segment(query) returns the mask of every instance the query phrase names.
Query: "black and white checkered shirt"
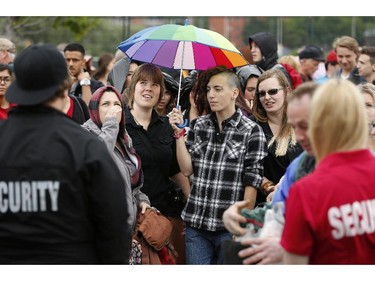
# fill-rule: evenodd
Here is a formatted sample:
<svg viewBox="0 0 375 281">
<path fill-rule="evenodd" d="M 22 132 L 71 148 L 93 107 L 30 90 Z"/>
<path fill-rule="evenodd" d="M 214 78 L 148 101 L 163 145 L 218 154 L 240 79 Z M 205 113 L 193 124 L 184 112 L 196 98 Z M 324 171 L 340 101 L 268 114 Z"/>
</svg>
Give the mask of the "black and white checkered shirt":
<svg viewBox="0 0 375 281">
<path fill-rule="evenodd" d="M 217 231 L 225 229 L 222 218 L 223 212 L 235 202 L 243 199 L 245 186 L 261 187 L 263 173 L 263 160 L 267 154 L 267 144 L 263 131 L 259 125 L 243 115 L 239 108 L 233 116 L 222 123 L 222 131 L 219 130 L 215 112 L 192 121 L 186 143 L 192 159 L 193 169 L 191 192 L 185 209 L 182 214 L 182 218 L 189 226 L 210 231 Z"/>
</svg>

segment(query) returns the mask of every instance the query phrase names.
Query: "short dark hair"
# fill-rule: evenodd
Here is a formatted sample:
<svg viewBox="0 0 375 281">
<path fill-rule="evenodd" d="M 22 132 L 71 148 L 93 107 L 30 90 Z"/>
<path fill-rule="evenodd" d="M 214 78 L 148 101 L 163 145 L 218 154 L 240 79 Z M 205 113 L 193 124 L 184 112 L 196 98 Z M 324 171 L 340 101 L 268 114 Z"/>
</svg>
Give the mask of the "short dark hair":
<svg viewBox="0 0 375 281">
<path fill-rule="evenodd" d="M 162 72 L 158 66 L 149 63 L 145 63 L 141 65 L 134 71 L 129 87 L 128 100 L 128 104 L 129 108 L 133 108 L 134 99 L 135 91 L 136 84 L 140 81 L 150 79 L 155 83 L 159 84 L 160 86 L 160 93 L 158 103 L 160 102 L 163 96 L 165 88 L 164 79 Z"/>
<path fill-rule="evenodd" d="M 7 64 L 1 64 L 0 62 L 0 71 L 8 70 L 9 74 L 12 76 L 13 71 L 11 66 Z"/>
<path fill-rule="evenodd" d="M 370 58 L 370 62 L 371 64 L 375 64 L 375 47 L 371 46 L 363 46 L 360 51 L 360 54 L 368 55 Z"/>
<path fill-rule="evenodd" d="M 199 115 L 211 113 L 211 108 L 208 102 L 207 95 L 207 86 L 211 78 L 216 75 L 223 75 L 227 77 L 227 82 L 230 87 L 234 87 L 239 89 L 240 95 L 242 95 L 242 92 L 239 78 L 235 72 L 231 69 L 224 66 L 215 66 L 201 72 L 198 77 L 197 81 L 192 90 L 194 93 L 194 101 Z"/>
<path fill-rule="evenodd" d="M 67 45 L 66 45 L 63 51 L 64 51 L 64 53 L 67 51 L 77 51 L 81 53 L 82 53 L 83 56 L 85 56 L 85 50 L 83 46 L 81 44 L 77 43 L 71 43 Z"/>
</svg>

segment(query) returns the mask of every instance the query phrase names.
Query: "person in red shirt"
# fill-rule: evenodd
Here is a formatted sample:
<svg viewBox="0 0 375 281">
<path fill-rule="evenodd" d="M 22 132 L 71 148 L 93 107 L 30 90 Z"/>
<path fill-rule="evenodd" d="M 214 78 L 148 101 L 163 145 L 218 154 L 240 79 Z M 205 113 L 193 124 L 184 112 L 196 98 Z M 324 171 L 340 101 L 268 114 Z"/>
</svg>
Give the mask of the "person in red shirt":
<svg viewBox="0 0 375 281">
<path fill-rule="evenodd" d="M 0 120 L 8 119 L 7 118 L 9 109 L 15 106 L 15 105 L 8 102 L 5 97 L 5 93 L 8 88 L 12 82 L 12 70 L 10 66 L 5 64 L 0 64 Z"/>
<path fill-rule="evenodd" d="M 367 147 L 368 129 L 368 122 L 364 104 L 358 89 L 352 82 L 336 78 L 330 80 L 317 89 L 313 99 L 308 131 L 316 160 L 317 165 L 315 171 L 296 182 L 291 188 L 286 203 L 286 212 L 285 223 L 281 241 L 281 245 L 285 250 L 283 260 L 284 264 L 370 264 L 375 263 L 375 188 L 375 158 Z"/>
</svg>

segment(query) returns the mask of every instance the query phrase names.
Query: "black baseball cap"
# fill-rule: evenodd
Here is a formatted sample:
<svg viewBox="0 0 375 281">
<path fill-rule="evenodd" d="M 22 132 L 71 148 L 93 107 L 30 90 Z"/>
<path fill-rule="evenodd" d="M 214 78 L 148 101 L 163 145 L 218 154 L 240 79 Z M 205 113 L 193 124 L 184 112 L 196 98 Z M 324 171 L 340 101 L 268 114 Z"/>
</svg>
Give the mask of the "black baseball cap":
<svg viewBox="0 0 375 281">
<path fill-rule="evenodd" d="M 14 62 L 14 73 L 16 78 L 9 87 L 6 92 L 6 99 L 11 103 L 28 106 L 35 105 L 45 102 L 55 95 L 57 91 L 64 81 L 68 76 L 67 65 L 65 59 L 60 51 L 56 47 L 46 44 L 35 44 L 24 49 L 16 58 Z"/>
<path fill-rule="evenodd" d="M 323 55 L 323 51 L 318 47 L 314 45 L 307 45 L 299 54 L 299 59 L 308 59 L 308 58 L 323 62 L 325 61 L 325 59 Z"/>
</svg>

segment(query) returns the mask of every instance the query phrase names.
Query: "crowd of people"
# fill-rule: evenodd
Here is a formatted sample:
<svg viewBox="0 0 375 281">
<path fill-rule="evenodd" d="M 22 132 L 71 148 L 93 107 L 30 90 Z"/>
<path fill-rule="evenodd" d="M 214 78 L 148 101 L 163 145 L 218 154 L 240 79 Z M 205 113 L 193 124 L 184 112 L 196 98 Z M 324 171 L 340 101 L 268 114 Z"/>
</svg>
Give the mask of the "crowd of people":
<svg viewBox="0 0 375 281">
<path fill-rule="evenodd" d="M 150 63 L 133 60 L 120 51 L 115 54 L 103 53 L 96 68 L 91 64 L 82 44 L 73 42 L 59 48 L 46 44 L 32 44 L 16 55 L 14 42 L 0 37 L 0 189 L 0 264 L 227 264 L 223 245 L 227 241 L 241 241 L 241 249 L 234 252 L 242 264 L 375 264 L 374 190 L 375 143 L 375 47 L 359 45 L 355 38 L 346 35 L 335 39 L 326 55 L 318 45 L 307 45 L 299 50 L 298 56 L 278 56 L 276 38 L 271 32 L 260 32 L 249 36 L 248 44 L 253 60 L 246 65 L 230 69 L 220 65 L 204 70 L 192 70 L 180 81 L 174 71 Z M 278 206 L 284 206 L 282 232 L 266 236 L 248 231 L 254 222 L 242 215 L 244 210 L 255 211 L 266 204 L 271 212 Z M 164 219 L 156 228 L 147 218 L 150 212 Z M 324 75 L 318 75 L 318 67 L 324 65 Z M 183 206 L 175 208 L 177 199 Z"/>
</svg>

